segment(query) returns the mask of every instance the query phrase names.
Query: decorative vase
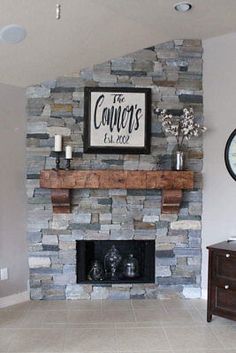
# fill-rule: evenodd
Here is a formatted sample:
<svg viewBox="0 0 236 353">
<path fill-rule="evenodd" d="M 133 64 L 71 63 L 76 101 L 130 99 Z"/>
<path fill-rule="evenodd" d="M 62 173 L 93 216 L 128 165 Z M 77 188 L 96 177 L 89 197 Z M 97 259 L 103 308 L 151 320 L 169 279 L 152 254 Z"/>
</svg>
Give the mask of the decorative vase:
<svg viewBox="0 0 236 353">
<path fill-rule="evenodd" d="M 138 277 L 139 273 L 138 266 L 138 262 L 136 258 L 134 258 L 133 254 L 129 254 L 127 258 L 123 261 L 123 273 L 124 277 L 129 278 L 133 278 Z"/>
<path fill-rule="evenodd" d="M 183 170 L 184 168 L 184 152 L 179 150 L 178 149 L 175 153 L 175 167 L 174 165 L 175 170 L 180 171 L 178 170 Z"/>
<path fill-rule="evenodd" d="M 122 259 L 122 258 L 119 252 L 116 248 L 115 245 L 112 245 L 111 249 L 106 253 L 104 260 L 104 265 L 106 276 L 112 280 L 116 280 L 117 278 L 117 271 Z"/>
<path fill-rule="evenodd" d="M 98 280 L 102 281 L 104 278 L 104 271 L 102 265 L 99 261 L 95 260 L 93 263 L 91 268 L 89 272 L 88 278 L 89 280 L 93 280 L 98 281 Z"/>
</svg>

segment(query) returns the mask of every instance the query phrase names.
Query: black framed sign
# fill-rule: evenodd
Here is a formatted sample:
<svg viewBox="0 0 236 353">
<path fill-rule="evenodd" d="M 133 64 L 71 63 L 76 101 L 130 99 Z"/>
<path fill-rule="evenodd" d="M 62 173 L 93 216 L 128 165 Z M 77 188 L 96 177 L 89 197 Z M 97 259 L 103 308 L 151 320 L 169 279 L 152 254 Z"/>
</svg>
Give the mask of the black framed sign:
<svg viewBox="0 0 236 353">
<path fill-rule="evenodd" d="M 236 179 L 236 128 L 231 134 L 228 139 L 226 144 L 225 151 L 225 163 L 228 171 L 231 176 L 235 181 Z"/>
<path fill-rule="evenodd" d="M 151 89 L 145 88 L 125 88 L 85 87 L 84 116 L 85 114 L 84 133 L 84 151 L 88 153 L 123 153 L 127 154 L 136 153 L 142 153 L 146 154 L 150 153 L 150 133 L 151 111 Z"/>
</svg>

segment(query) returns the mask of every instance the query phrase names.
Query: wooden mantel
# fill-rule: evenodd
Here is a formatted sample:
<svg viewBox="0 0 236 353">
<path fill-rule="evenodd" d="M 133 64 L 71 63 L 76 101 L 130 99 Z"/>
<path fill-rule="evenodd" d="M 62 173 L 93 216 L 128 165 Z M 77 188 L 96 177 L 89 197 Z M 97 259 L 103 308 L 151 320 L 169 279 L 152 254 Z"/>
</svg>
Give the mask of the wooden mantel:
<svg viewBox="0 0 236 353">
<path fill-rule="evenodd" d="M 163 189 L 162 202 L 162 213 L 177 213 L 179 210 L 180 204 L 182 200 L 182 189 L 193 189 L 193 171 L 155 171 L 103 170 L 42 170 L 40 174 L 40 187 L 52 189 L 52 195 L 53 211 L 56 213 L 71 213 L 71 208 L 70 189 L 83 189 L 87 188 L 94 189 Z"/>
</svg>

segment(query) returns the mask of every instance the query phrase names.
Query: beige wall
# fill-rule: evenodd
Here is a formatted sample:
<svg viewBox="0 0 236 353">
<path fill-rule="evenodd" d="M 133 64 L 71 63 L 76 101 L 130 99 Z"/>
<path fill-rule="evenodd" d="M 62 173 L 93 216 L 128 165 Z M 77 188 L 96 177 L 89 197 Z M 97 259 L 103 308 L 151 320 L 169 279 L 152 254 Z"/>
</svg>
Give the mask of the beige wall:
<svg viewBox="0 0 236 353">
<path fill-rule="evenodd" d="M 236 128 L 236 66 L 235 62 L 236 56 L 236 33 L 227 35 L 207 40 L 203 42 L 204 50 L 204 71 L 203 75 L 204 91 L 204 107 L 205 123 L 209 129 L 205 135 L 204 146 L 204 152 L 205 156 L 204 163 L 203 213 L 203 242 L 202 283 L 203 291 L 207 286 L 207 255 L 206 246 L 226 239 L 230 235 L 236 235 L 236 183 L 230 176 L 226 169 L 224 161 L 224 150 L 227 139 L 232 131 Z"/>
<path fill-rule="evenodd" d="M 10 295 L 26 291 L 27 287 L 28 273 L 26 250 L 25 211 L 26 204 L 25 199 L 24 174 L 25 172 L 25 100 L 24 98 L 25 90 L 21 88 L 0 84 L 0 178 L 0 268 L 8 267 L 9 271 L 9 280 L 0 281 L 0 297 L 4 297 Z"/>
</svg>

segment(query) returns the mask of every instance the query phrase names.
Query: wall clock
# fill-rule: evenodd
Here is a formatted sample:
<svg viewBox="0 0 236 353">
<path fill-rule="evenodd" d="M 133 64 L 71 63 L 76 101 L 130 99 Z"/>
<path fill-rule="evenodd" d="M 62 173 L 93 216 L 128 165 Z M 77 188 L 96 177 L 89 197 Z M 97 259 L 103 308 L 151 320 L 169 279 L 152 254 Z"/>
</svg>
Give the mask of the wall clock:
<svg viewBox="0 0 236 353">
<path fill-rule="evenodd" d="M 226 144 L 225 151 L 225 163 L 228 171 L 233 179 L 236 180 L 236 128 L 231 134 L 228 139 Z"/>
</svg>

